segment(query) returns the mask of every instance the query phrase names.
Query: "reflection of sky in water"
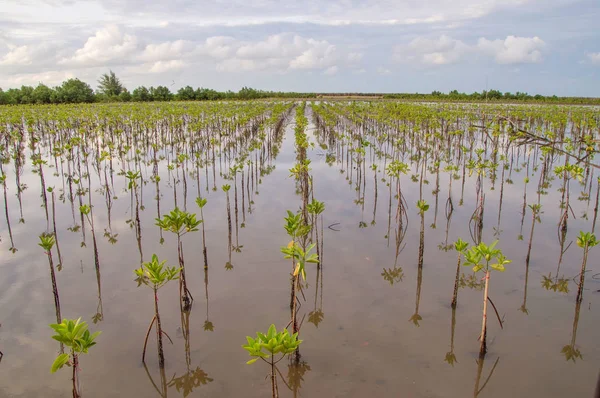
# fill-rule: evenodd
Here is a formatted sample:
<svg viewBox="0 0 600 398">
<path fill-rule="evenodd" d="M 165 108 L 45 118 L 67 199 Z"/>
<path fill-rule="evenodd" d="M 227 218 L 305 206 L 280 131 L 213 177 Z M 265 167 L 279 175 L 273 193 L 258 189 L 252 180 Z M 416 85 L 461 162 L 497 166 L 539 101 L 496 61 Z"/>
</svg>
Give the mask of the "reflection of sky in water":
<svg viewBox="0 0 600 398">
<path fill-rule="evenodd" d="M 477 366 L 475 362 L 481 305 L 481 292 L 460 290 L 454 351 L 459 362 L 452 368 L 442 361 L 450 346 L 450 303 L 457 253 L 438 250 L 446 231 L 445 205 L 448 194 L 448 174 L 441 172 L 436 229 L 431 228 L 435 210 L 435 175 L 428 174 L 423 191 L 430 208 L 425 217 L 425 251 L 419 329 L 408 321 L 414 311 L 420 221 L 415 205 L 419 197 L 418 185 L 405 176 L 401 181 L 408 208 L 409 228 L 397 263 L 404 269 L 404 280 L 391 287 L 381 276 L 383 268 L 394 267 L 393 217 L 389 248 L 386 238 L 389 189 L 377 174 L 378 194 L 377 211 L 373 227 L 374 175 L 367 163 L 363 210 L 353 202 L 359 196 L 337 164 L 327 165 L 321 149 L 310 150 L 315 198 L 325 202 L 325 252 L 323 258 L 323 320 L 317 329 L 305 320 L 302 331 L 305 342 L 301 352 L 312 369 L 304 375 L 303 396 L 391 396 L 402 391 L 409 396 L 465 396 L 471 393 Z M 290 264 L 283 260 L 278 247 L 287 243 L 282 224 L 286 209 L 296 210 L 301 204 L 288 170 L 294 165 L 293 126 L 289 125 L 275 169 L 252 193 L 252 215 L 246 207 L 245 228 L 238 229 L 242 253 L 232 253 L 233 271 L 228 271 L 226 204 L 217 168 L 217 191 L 207 190 L 204 171 L 200 177 L 202 195 L 206 195 L 205 223 L 209 261 L 209 320 L 216 326 L 213 334 L 202 329 L 207 316 L 200 230 L 183 238 L 188 285 L 195 299 L 190 323 L 192 368 L 199 366 L 214 380 L 192 393 L 210 396 L 268 396 L 268 383 L 261 383 L 265 368 L 245 366 L 246 354 L 240 348 L 245 336 L 275 321 L 283 327 L 288 317 Z M 513 261 L 504 274 L 493 274 L 489 292 L 506 321 L 504 331 L 490 318 L 488 341 L 490 351 L 483 370 L 485 378 L 497 357 L 501 358 L 484 396 L 584 396 L 594 385 L 600 353 L 594 337 L 599 322 L 595 308 L 598 304 L 597 283 L 589 276 L 576 340 L 586 361 L 566 363 L 559 350 L 570 341 L 574 307 L 575 284 L 568 296 L 545 291 L 541 286 L 542 273 L 555 272 L 559 249 L 556 236 L 560 197 L 557 179 L 542 200 L 542 223 L 536 227 L 530 270 L 527 302 L 529 316 L 518 311 L 523 299 L 527 244 L 532 214 L 526 213 L 523 229 L 524 241 L 519 240 L 525 171 L 512 173 L 513 185 L 504 184 L 500 246 Z M 47 324 L 55 319 L 47 259 L 37 244 L 37 236 L 47 228 L 39 194 L 39 177 L 32 173 L 29 158 L 21 180 L 29 187 L 23 194 L 25 224 L 18 224 L 18 207 L 11 165 L 7 165 L 9 206 L 17 254 L 11 254 L 5 221 L 0 226 L 2 256 L 0 260 L 0 348 L 5 354 L 0 375 L 0 391 L 9 396 L 64 396 L 70 386 L 68 371 L 51 376 L 48 369 L 56 352 Z M 109 224 L 106 203 L 99 189 L 97 174 L 91 168 L 94 214 L 101 266 L 104 321 L 90 327 L 104 331 L 92 353 L 82 359 L 82 380 L 85 396 L 150 396 L 155 393 L 140 363 L 143 338 L 153 312 L 151 290 L 136 287 L 132 270 L 140 264 L 135 232 L 125 221 L 133 216 L 124 176 L 116 176 L 111 226 L 119 241 L 112 246 L 102 234 Z M 80 248 L 81 234 L 66 230 L 74 225 L 69 201 L 56 204 L 58 236 L 65 267 L 57 276 L 63 316 L 91 320 L 98 303 L 91 234 L 86 224 L 86 247 Z M 171 284 L 159 292 L 163 326 L 175 342 L 165 345 L 168 378 L 185 374 L 186 366 L 177 300 L 177 284 Z M 156 217 L 155 185 L 149 181 L 143 188 L 144 211 L 140 212 L 144 259 L 154 253 L 174 266 L 176 260 L 175 236 L 164 231 L 165 244 L 160 245 Z M 464 204 L 459 206 L 461 180 L 454 180 L 452 188 L 454 209 L 447 241 L 469 237 L 468 221 L 475 207 L 475 177 L 465 182 Z M 486 185 L 484 241 L 491 241 L 497 224 L 501 170 L 494 191 Z M 579 217 L 588 205 L 577 201 L 579 185 L 572 183 L 572 206 L 577 219 L 570 219 L 568 242 L 581 230 L 590 230 L 590 224 Z M 174 207 L 173 191 L 164 162 L 160 166 L 161 214 Z M 565 255 L 561 272 L 572 278 L 579 272 L 582 251 L 573 245 Z M 308 287 L 301 311 L 307 314 L 315 308 L 315 267 L 308 269 Z M 188 210 L 198 213 L 196 180 L 188 176 Z M 52 176 L 53 169 L 45 167 L 46 185 L 62 188 L 62 179 Z M 537 172 L 527 187 L 528 203 L 534 203 L 538 178 Z M 157 379 L 153 339 L 149 345 L 149 368 Z M 587 267 L 595 274 L 595 261 L 592 253 Z M 178 183 L 178 202 L 182 206 L 183 186 Z M 233 219 L 235 223 L 233 188 L 230 192 Z M 152 173 L 151 166 L 143 170 L 146 180 Z M 326 228 L 336 222 L 339 233 Z M 214 183 L 209 169 L 209 189 Z M 359 228 L 359 221 L 366 222 L 367 228 Z M 591 221 L 593 205 L 587 210 Z M 241 185 L 238 200 L 241 207 Z"/>
</svg>

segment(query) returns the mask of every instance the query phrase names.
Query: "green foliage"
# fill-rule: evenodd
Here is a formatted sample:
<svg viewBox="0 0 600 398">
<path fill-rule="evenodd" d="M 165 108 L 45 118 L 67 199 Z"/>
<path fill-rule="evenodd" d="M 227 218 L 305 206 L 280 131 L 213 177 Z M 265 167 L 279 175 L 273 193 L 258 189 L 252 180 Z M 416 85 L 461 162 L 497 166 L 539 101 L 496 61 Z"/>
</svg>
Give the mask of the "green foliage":
<svg viewBox="0 0 600 398">
<path fill-rule="evenodd" d="M 134 172 L 130 171 L 127 171 L 125 175 L 128 181 L 128 189 L 131 189 L 137 187 L 137 180 L 142 178 L 141 177 L 141 173 L 138 171 Z"/>
<path fill-rule="evenodd" d="M 203 198 L 196 198 L 196 204 L 202 209 L 207 203 L 207 199 Z"/>
<path fill-rule="evenodd" d="M 40 241 L 41 242 L 37 244 L 41 247 L 47 252 L 50 252 L 55 243 L 55 238 L 54 234 L 50 233 L 42 233 L 39 237 Z"/>
<path fill-rule="evenodd" d="M 463 265 L 468 266 L 472 266 L 475 273 L 483 270 L 487 273 L 491 269 L 502 272 L 505 272 L 505 265 L 510 263 L 512 260 L 507 260 L 500 250 L 495 248 L 498 242 L 499 241 L 495 241 L 488 246 L 483 242 L 470 248 L 469 250 L 464 253 L 465 257 L 465 262 Z"/>
<path fill-rule="evenodd" d="M 80 206 L 80 212 L 85 215 L 89 215 L 91 211 L 91 207 L 89 205 L 85 204 Z"/>
<path fill-rule="evenodd" d="M 125 89 L 120 80 L 112 70 L 108 71 L 110 72 L 102 75 L 98 81 L 98 92 L 103 94 L 110 98 L 119 96 Z"/>
<path fill-rule="evenodd" d="M 268 330 L 267 335 L 259 332 L 256 333 L 256 339 L 249 336 L 246 337 L 248 344 L 242 346 L 249 354 L 253 358 L 246 363 L 251 364 L 261 358 L 263 359 L 272 357 L 278 354 L 282 354 L 282 357 L 294 352 L 302 342 L 302 340 L 298 340 L 298 334 L 296 333 L 290 335 L 287 329 L 277 332 L 275 325 L 272 324 Z"/>
<path fill-rule="evenodd" d="M 95 339 L 101 332 L 97 332 L 90 334 L 87 323 L 81 321 L 81 318 L 75 320 L 65 319 L 59 324 L 50 324 L 49 326 L 57 333 L 51 337 L 55 340 L 58 341 L 66 346 L 71 348 L 72 353 L 77 354 L 88 353 L 89 348 L 90 348 L 96 344 Z M 51 372 L 53 373 L 62 368 L 70 359 L 68 354 L 60 354 L 55 360 L 51 368 Z"/>
<path fill-rule="evenodd" d="M 150 262 L 143 263 L 140 269 L 135 269 L 134 272 L 138 278 L 138 284 L 143 283 L 147 285 L 150 284 L 156 289 L 163 287 L 168 282 L 172 280 L 177 280 L 179 277 L 180 268 L 172 267 L 165 267 L 166 260 L 164 261 L 159 261 L 157 255 L 153 254 Z"/>
<path fill-rule="evenodd" d="M 587 232 L 580 231 L 580 233 L 578 237 L 577 238 L 577 245 L 582 248 L 590 248 L 596 246 L 599 242 L 594 234 Z"/>
<path fill-rule="evenodd" d="M 307 205 L 307 209 L 310 214 L 318 215 L 324 212 L 325 208 L 325 203 L 317 200 L 313 199 L 313 201 Z"/>
<path fill-rule="evenodd" d="M 417 208 L 418 208 L 420 214 L 424 214 L 429 208 L 429 206 L 425 200 L 418 200 L 417 204 Z"/>
<path fill-rule="evenodd" d="M 297 243 L 295 241 L 291 241 L 286 247 L 281 247 L 281 251 L 284 255 L 284 259 L 293 259 L 296 264 L 294 272 L 294 276 L 301 274 L 304 280 L 306 279 L 305 263 L 319 263 L 319 259 L 317 253 L 309 253 L 314 249 L 317 244 L 312 244 L 305 250 Z"/>
<path fill-rule="evenodd" d="M 458 240 L 454 243 L 454 247 L 457 252 L 461 253 L 468 247 L 468 243 L 460 238 L 458 238 Z"/>
<path fill-rule="evenodd" d="M 203 220 L 196 220 L 196 214 L 185 212 L 177 207 L 168 214 L 164 215 L 162 219 L 158 218 L 155 219 L 156 225 L 163 229 L 181 236 L 188 232 L 193 232 L 198 230 L 198 226 Z"/>
</svg>

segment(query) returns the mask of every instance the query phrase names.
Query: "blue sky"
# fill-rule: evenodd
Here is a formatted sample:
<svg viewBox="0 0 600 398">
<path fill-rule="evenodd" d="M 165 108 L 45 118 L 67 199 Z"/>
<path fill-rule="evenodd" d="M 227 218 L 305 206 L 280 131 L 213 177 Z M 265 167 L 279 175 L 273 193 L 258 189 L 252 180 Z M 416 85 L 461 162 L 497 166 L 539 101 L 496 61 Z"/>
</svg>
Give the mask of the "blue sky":
<svg viewBox="0 0 600 398">
<path fill-rule="evenodd" d="M 140 85 L 167 85 L 173 90 L 186 85 L 236 91 L 243 86 L 282 91 L 368 92 L 430 92 L 434 90 L 480 91 L 488 87 L 504 91 L 577 96 L 600 96 L 600 2 L 596 0 L 431 0 L 427 1 L 359 0 L 310 0 L 302 2 L 288 0 L 222 1 L 172 0 L 168 2 L 156 0 L 2 0 L 0 19 L 0 87 L 6 88 L 43 83 L 53 86 L 70 77 L 78 77 L 95 87 L 98 76 L 112 68 L 130 90 Z"/>
</svg>

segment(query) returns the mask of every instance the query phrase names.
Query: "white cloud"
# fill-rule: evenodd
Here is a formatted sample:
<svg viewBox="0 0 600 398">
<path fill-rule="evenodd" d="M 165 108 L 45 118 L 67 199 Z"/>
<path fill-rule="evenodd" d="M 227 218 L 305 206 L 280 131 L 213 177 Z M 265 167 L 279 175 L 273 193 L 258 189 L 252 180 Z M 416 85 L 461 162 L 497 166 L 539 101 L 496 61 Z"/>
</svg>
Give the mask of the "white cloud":
<svg viewBox="0 0 600 398">
<path fill-rule="evenodd" d="M 9 46 L 9 52 L 3 56 L 0 60 L 0 65 L 29 65 L 33 62 L 32 51 L 31 47 L 25 45 L 21 46 Z"/>
<path fill-rule="evenodd" d="M 410 62 L 429 65 L 443 65 L 453 63 L 459 61 L 461 57 L 470 51 L 469 47 L 461 41 L 452 38 L 442 34 L 439 38 L 432 38 L 418 37 L 412 40 L 408 45 L 398 46 L 394 49 L 394 58 L 399 62 Z"/>
<path fill-rule="evenodd" d="M 334 66 L 338 59 L 336 46 L 325 40 L 317 40 L 296 35 L 284 34 L 270 35 L 264 40 L 252 42 L 242 42 L 230 38 L 208 39 L 204 45 L 200 47 L 200 52 L 221 60 L 217 65 L 217 70 L 224 72 L 234 72 L 260 70 L 273 70 L 277 72 L 284 72 L 302 69 L 306 70 L 327 69 Z M 329 73 L 333 73 L 334 69 L 330 69 Z"/>
<path fill-rule="evenodd" d="M 187 66 L 185 62 L 181 60 L 170 60 L 168 61 L 157 61 L 150 67 L 149 72 L 152 73 L 161 73 L 169 71 L 179 70 Z"/>
<path fill-rule="evenodd" d="M 19 87 L 23 85 L 36 86 L 40 83 L 43 83 L 49 86 L 54 86 L 59 84 L 68 79 L 75 77 L 74 73 L 70 71 L 48 71 L 41 73 L 25 73 L 2 77 L 0 77 L 0 86 L 7 87 Z"/>
<path fill-rule="evenodd" d="M 194 46 L 191 42 L 183 40 L 176 40 L 176 41 L 153 44 L 149 44 L 148 43 L 139 57 L 140 60 L 147 61 L 159 61 L 170 60 L 180 58 L 191 51 Z"/>
<path fill-rule="evenodd" d="M 600 65 L 600 52 L 586 52 L 585 55 L 593 65 Z"/>
<path fill-rule="evenodd" d="M 488 40 L 484 38 L 479 39 L 477 45 L 477 49 L 482 52 L 493 56 L 497 63 L 502 64 L 535 63 L 543 61 L 542 52 L 547 44 L 538 37 L 518 37 L 510 35 L 503 40 Z"/>
<path fill-rule="evenodd" d="M 388 69 L 383 67 L 378 67 L 377 69 L 377 73 L 380 75 L 389 75 L 391 74 L 391 70 Z"/>
<path fill-rule="evenodd" d="M 233 52 L 235 48 L 236 41 L 233 37 L 225 36 L 213 36 L 206 39 L 204 43 L 198 46 L 197 51 L 200 55 L 206 55 L 215 58 L 220 59 L 224 59 L 230 56 Z"/>
<path fill-rule="evenodd" d="M 331 76 L 337 74 L 337 73 L 339 69 L 337 66 L 332 66 L 328 68 L 323 72 L 325 75 L 329 75 Z"/>
<path fill-rule="evenodd" d="M 84 66 L 105 65 L 112 61 L 123 61 L 127 58 L 132 56 L 137 50 L 137 37 L 124 33 L 117 25 L 110 25 L 96 32 L 95 36 L 89 37 L 83 47 L 77 50 L 73 56 L 69 58 L 64 58 L 58 63 L 63 64 L 75 64 Z"/>
<path fill-rule="evenodd" d="M 399 45 L 394 48 L 394 58 L 397 62 L 406 63 L 412 63 L 424 65 L 446 65 L 461 61 L 469 54 L 489 56 L 493 58 L 497 64 L 502 64 L 538 63 L 543 60 L 542 53 L 546 46 L 545 42 L 538 37 L 522 37 L 508 36 L 504 39 L 489 40 L 482 37 L 473 46 L 445 35 L 436 38 L 417 37 L 406 45 Z"/>
</svg>

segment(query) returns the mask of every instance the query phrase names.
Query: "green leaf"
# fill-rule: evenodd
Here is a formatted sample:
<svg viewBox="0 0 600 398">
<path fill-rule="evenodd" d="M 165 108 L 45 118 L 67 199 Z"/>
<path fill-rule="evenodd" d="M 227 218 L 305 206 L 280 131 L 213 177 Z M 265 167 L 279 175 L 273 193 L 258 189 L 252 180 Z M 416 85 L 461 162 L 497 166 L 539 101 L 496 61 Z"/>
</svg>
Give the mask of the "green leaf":
<svg viewBox="0 0 600 398">
<path fill-rule="evenodd" d="M 51 373 L 55 373 L 55 372 L 63 367 L 69 360 L 69 355 L 65 353 L 63 353 L 58 356 L 53 363 L 51 367 Z"/>
<path fill-rule="evenodd" d="M 250 365 L 251 364 L 255 363 L 259 358 L 256 358 L 252 359 L 246 362 L 246 364 Z"/>
<path fill-rule="evenodd" d="M 491 264 L 490 267 L 497 271 L 504 272 L 505 270 L 505 268 L 503 264 L 496 263 L 498 264 Z"/>
</svg>

